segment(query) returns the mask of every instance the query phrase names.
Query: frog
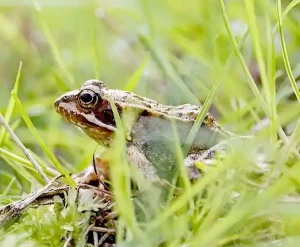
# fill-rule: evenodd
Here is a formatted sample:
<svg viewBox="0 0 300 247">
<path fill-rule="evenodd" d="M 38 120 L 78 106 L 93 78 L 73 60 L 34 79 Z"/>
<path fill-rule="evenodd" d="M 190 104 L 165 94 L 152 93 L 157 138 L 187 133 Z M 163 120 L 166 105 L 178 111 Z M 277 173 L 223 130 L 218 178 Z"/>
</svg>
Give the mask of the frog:
<svg viewBox="0 0 300 247">
<path fill-rule="evenodd" d="M 186 150 L 184 158 L 184 162 L 189 178 L 192 180 L 199 179 L 201 172 L 194 163 L 203 156 L 211 156 L 213 147 L 233 134 L 227 131 L 222 128 L 211 114 L 207 113 L 191 144 L 187 142 L 187 138 L 201 110 L 202 105 L 185 104 L 176 106 L 161 104 L 149 98 L 141 96 L 132 92 L 116 89 L 109 89 L 104 82 L 97 79 L 91 79 L 84 82 L 82 86 L 78 89 L 65 93 L 55 100 L 54 105 L 57 112 L 67 121 L 83 130 L 86 134 L 102 146 L 108 148 L 112 146 L 119 127 L 116 120 L 115 114 L 118 114 L 119 118 L 122 122 L 131 122 L 125 129 L 127 132 L 125 136 L 125 146 L 128 162 L 134 166 L 140 173 L 150 181 L 161 179 L 170 181 L 178 175 L 178 156 L 176 146 L 179 141 L 179 146 Z"/>
</svg>

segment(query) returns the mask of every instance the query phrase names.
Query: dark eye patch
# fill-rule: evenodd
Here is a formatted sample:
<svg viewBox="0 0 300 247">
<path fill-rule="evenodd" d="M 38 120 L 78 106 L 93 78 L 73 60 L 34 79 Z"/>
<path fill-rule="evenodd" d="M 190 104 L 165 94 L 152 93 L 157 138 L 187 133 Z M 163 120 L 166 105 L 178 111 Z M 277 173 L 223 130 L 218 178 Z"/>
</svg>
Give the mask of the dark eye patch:
<svg viewBox="0 0 300 247">
<path fill-rule="evenodd" d="M 113 126 L 117 125 L 115 123 L 115 120 L 112 110 L 104 110 L 103 113 L 103 122 L 105 122 L 105 123 Z"/>
<path fill-rule="evenodd" d="M 107 99 L 102 99 L 101 104 L 101 106 L 95 109 L 94 112 L 95 117 L 100 121 L 105 124 L 108 125 L 115 127 L 116 127 L 116 124 L 114 114 L 111 108 L 110 104 Z M 117 104 L 115 104 L 119 114 L 121 118 L 122 116 L 122 108 Z"/>
</svg>

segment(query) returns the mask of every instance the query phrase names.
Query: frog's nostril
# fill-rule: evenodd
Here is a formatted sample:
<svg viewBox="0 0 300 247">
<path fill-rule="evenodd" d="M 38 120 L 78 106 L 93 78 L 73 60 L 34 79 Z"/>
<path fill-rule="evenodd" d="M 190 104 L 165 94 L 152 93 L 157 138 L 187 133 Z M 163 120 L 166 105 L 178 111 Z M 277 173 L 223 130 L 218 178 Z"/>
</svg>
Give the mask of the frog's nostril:
<svg viewBox="0 0 300 247">
<path fill-rule="evenodd" d="M 60 100 L 55 100 L 54 105 L 55 108 L 58 108 L 60 102 L 58 101 Z"/>
<path fill-rule="evenodd" d="M 54 107 L 57 109 L 61 108 L 62 104 L 64 101 L 64 97 L 62 96 L 58 98 L 57 98 L 54 103 Z"/>
<path fill-rule="evenodd" d="M 61 103 L 65 101 L 65 96 L 63 95 L 59 97 L 55 100 L 54 105 L 55 108 L 59 108 L 61 105 Z"/>
</svg>

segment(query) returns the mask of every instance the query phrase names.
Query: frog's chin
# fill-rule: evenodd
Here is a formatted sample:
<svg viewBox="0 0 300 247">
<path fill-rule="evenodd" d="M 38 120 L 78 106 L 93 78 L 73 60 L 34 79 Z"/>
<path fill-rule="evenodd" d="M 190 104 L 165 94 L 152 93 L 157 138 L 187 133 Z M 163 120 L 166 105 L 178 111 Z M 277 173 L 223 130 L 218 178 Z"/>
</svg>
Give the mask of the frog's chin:
<svg viewBox="0 0 300 247">
<path fill-rule="evenodd" d="M 88 127 L 82 128 L 81 126 L 81 128 L 87 135 L 93 139 L 98 143 L 103 146 L 108 147 L 111 145 L 113 139 L 114 133 L 115 132 L 108 131 L 98 130 L 100 129 L 90 127 L 89 129 Z"/>
</svg>

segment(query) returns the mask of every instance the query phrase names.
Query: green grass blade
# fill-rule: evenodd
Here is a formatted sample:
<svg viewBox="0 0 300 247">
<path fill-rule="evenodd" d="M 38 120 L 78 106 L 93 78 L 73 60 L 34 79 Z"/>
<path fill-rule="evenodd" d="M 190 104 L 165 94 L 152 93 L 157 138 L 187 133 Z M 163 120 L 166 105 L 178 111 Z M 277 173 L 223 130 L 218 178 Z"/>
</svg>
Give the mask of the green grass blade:
<svg viewBox="0 0 300 247">
<path fill-rule="evenodd" d="M 211 106 L 215 96 L 217 89 L 219 85 L 220 80 L 216 80 L 205 101 L 191 129 L 186 140 L 187 146 L 186 151 L 185 149 L 185 154 L 187 154 L 194 140 L 201 125 L 209 110 L 210 106 Z"/>
<path fill-rule="evenodd" d="M 15 171 L 16 172 L 20 173 L 20 175 L 25 175 L 23 174 L 22 174 L 24 170 L 24 167 L 26 172 L 28 171 L 28 174 L 32 174 L 31 175 L 35 180 L 39 181 L 39 183 L 43 184 L 44 182 L 43 180 L 36 169 L 34 167 L 32 163 L 27 160 L 8 151 L 4 149 L 0 148 L 0 157 L 1 157 L 8 162 L 5 162 L 12 167 Z"/>
<path fill-rule="evenodd" d="M 19 163 L 26 168 L 37 173 L 37 171 L 33 166 L 30 161 L 27 160 L 19 156 L 4 149 L 0 148 L 0 156 L 8 159 Z"/>
<path fill-rule="evenodd" d="M 290 2 L 284 11 L 282 15 L 282 19 L 283 18 L 287 15 L 289 11 L 295 7 L 300 3 L 300 0 L 292 0 L 294 1 Z"/>
<path fill-rule="evenodd" d="M 152 57 L 166 78 L 170 79 L 171 82 L 175 84 L 190 101 L 195 104 L 198 104 L 199 102 L 197 98 L 190 90 L 186 85 L 182 79 L 178 76 L 175 70 L 164 54 L 158 46 L 153 47 L 147 38 L 143 36 L 139 37 L 144 46 L 149 50 Z"/>
<path fill-rule="evenodd" d="M 23 106 L 16 93 L 13 90 L 12 95 L 21 114 L 28 128 L 31 133 L 35 138 L 39 144 L 42 149 L 49 158 L 57 170 L 63 175 L 64 175 L 66 180 L 68 184 L 72 186 L 76 186 L 76 184 L 74 181 L 63 167 L 59 162 L 45 142 L 38 133 L 26 112 Z"/>
<path fill-rule="evenodd" d="M 179 176 L 182 178 L 183 184 L 184 189 L 189 193 L 188 191 L 189 191 L 191 187 L 191 183 L 188 177 L 188 174 L 186 168 L 183 163 L 184 161 L 184 154 L 183 154 L 178 133 L 177 126 L 176 128 L 176 124 L 173 120 L 171 123 L 171 125 L 174 138 L 174 143 L 176 152 L 175 153 L 176 157 L 177 165 L 179 169 Z"/>
<path fill-rule="evenodd" d="M 224 23 L 230 39 L 234 50 L 237 57 L 245 74 L 248 80 L 248 83 L 254 95 L 257 99 L 260 105 L 260 106 L 268 117 L 271 117 L 271 113 L 269 108 L 265 101 L 264 100 L 251 74 L 243 57 L 241 53 L 238 49 L 238 46 L 233 34 L 232 29 L 231 31 L 229 20 L 223 0 L 218 0 L 219 8 L 220 8 Z M 288 139 L 285 133 L 279 124 L 277 127 L 277 132 L 281 139 L 286 143 L 288 143 Z"/>
<path fill-rule="evenodd" d="M 295 7 L 300 3 L 300 0 L 293 0 L 293 1 L 289 3 L 285 10 L 283 11 L 281 20 L 283 20 L 291 10 Z M 280 19 L 278 19 L 273 31 L 273 35 L 275 36 L 277 29 L 279 26 L 279 22 L 278 20 Z"/>
<path fill-rule="evenodd" d="M 3 158 L 8 165 L 14 170 L 16 174 L 19 174 L 19 176 L 30 182 L 33 181 L 37 181 L 41 184 L 45 184 L 45 182 L 41 176 L 37 173 L 32 171 L 31 169 L 25 168 L 25 167 L 20 165 L 17 163 L 6 158 Z"/>
<path fill-rule="evenodd" d="M 237 204 L 222 220 L 213 225 L 213 227 L 208 230 L 202 232 L 193 240 L 192 247 L 197 243 L 201 243 L 202 244 L 197 246 L 210 246 L 212 245 L 230 231 L 238 231 L 239 227 L 243 227 L 244 225 L 251 217 L 256 211 L 256 213 L 268 206 L 275 200 L 283 194 L 288 193 L 295 183 L 300 184 L 300 172 L 299 167 L 300 163 L 299 160 L 295 160 L 293 165 L 292 163 L 289 168 L 285 169 L 284 173 L 279 177 L 281 178 L 275 180 L 273 184 L 264 190 L 258 192 L 256 196 L 251 195 L 243 198 L 241 203 Z M 293 137 L 289 145 L 285 147 L 282 151 L 282 153 L 287 154 L 286 158 L 291 154 L 291 150 L 293 150 L 293 146 L 299 145 L 299 139 L 300 129 L 298 124 L 292 136 Z M 281 165 L 285 160 L 280 159 L 275 162 Z"/>
<path fill-rule="evenodd" d="M 235 208 L 224 218 L 220 221 L 215 224 L 210 230 L 204 231 L 195 238 L 190 246 L 195 246 L 196 243 L 201 244 L 196 246 L 212 246 L 221 238 L 228 232 L 234 229 L 238 230 L 238 227 L 245 224 L 249 218 L 252 213 L 256 212 L 264 206 L 268 205 L 276 198 L 289 190 L 293 185 L 289 177 L 290 176 L 286 174 L 279 179 L 270 187 L 266 190 L 255 197 L 244 199 L 242 204 Z M 295 177 L 300 175 L 298 168 L 300 164 L 299 162 L 295 164 L 294 163 L 293 168 L 288 169 L 290 174 L 295 174 Z"/>
<path fill-rule="evenodd" d="M 110 99 L 110 104 L 113 112 L 116 123 L 117 129 L 113 148 L 118 155 L 115 154 L 112 158 L 110 166 L 110 173 L 112 174 L 111 179 L 115 198 L 119 215 L 121 221 L 123 221 L 130 231 L 130 234 L 132 234 L 136 237 L 140 235 L 141 233 L 137 224 L 133 206 L 131 199 L 130 171 L 128 164 L 124 157 L 126 157 L 125 148 L 125 134 L 122 122 L 117 109 L 113 101 Z"/>
<path fill-rule="evenodd" d="M 260 39 L 260 35 L 258 29 L 256 21 L 256 14 L 254 8 L 254 4 L 253 0 L 244 0 L 246 8 L 245 8 L 247 15 L 248 22 L 252 40 L 253 47 L 255 54 L 257 62 L 264 91 L 266 94 L 266 102 L 268 102 L 269 104 L 270 98 L 269 91 L 270 93 L 268 79 L 267 75 L 265 62 L 263 58 L 263 52 L 261 43 Z"/>
<path fill-rule="evenodd" d="M 126 84 L 124 88 L 124 90 L 129 91 L 133 91 L 136 87 L 139 82 L 140 78 L 141 78 L 146 66 L 149 59 L 149 58 L 148 54 L 143 60 L 139 67 L 138 67 L 134 73 L 131 77 Z"/>
<path fill-rule="evenodd" d="M 155 228 L 170 216 L 178 210 L 185 205 L 185 203 L 202 190 L 206 185 L 209 181 L 213 181 L 221 172 L 222 174 L 222 169 L 217 172 L 211 172 L 207 174 L 200 180 L 191 188 L 184 194 L 174 202 L 164 214 L 162 218 L 154 220 L 152 227 Z M 205 111 L 207 111 L 215 93 L 220 80 L 218 78 L 214 84 L 214 85 L 201 110 L 193 126 L 194 130 L 192 129 L 188 137 L 189 143 L 194 139 L 195 135 L 196 129 L 203 120 L 206 113 Z M 234 53 L 232 53 L 227 60 L 223 70 L 220 74 L 220 78 L 231 63 L 234 57 Z M 240 48 L 248 33 L 247 30 L 243 35 L 238 45 L 239 49 Z"/>
<path fill-rule="evenodd" d="M 277 8 L 278 20 L 280 36 L 281 45 L 283 58 L 287 74 L 297 99 L 300 104 L 300 92 L 298 88 L 297 84 L 293 75 L 293 73 L 290 64 L 286 46 L 283 29 L 282 17 L 281 10 L 281 0 L 277 0 Z"/>
<path fill-rule="evenodd" d="M 68 81 L 72 84 L 74 84 L 74 79 L 72 75 L 68 70 L 66 65 L 59 51 L 59 49 L 51 32 L 48 26 L 42 16 L 42 11 L 36 0 L 34 0 L 35 6 L 36 11 L 37 11 L 40 23 L 43 31 L 49 44 L 54 58 L 62 72 Z M 69 88 L 67 84 L 65 84 L 65 87 Z"/>
<path fill-rule="evenodd" d="M 13 177 L 12 178 L 10 182 L 7 187 L 6 187 L 4 191 L 0 196 L 0 201 L 2 201 L 2 200 L 9 192 L 9 191 L 11 188 L 16 179 L 17 178 Z"/>
<path fill-rule="evenodd" d="M 9 123 L 14 109 L 15 107 L 15 102 L 12 96 L 11 95 L 9 102 L 6 112 L 4 116 L 4 120 L 5 119 L 7 123 Z M 20 62 L 16 78 L 13 90 L 16 92 L 20 91 L 19 90 L 20 81 L 22 66 L 22 62 Z M 5 141 L 7 136 L 7 131 L 6 133 L 4 126 L 1 130 L 0 135 L 0 147 L 3 146 L 3 145 Z"/>
<path fill-rule="evenodd" d="M 276 96 L 276 80 L 275 76 L 276 70 L 276 63 L 274 41 L 273 43 L 274 38 L 270 25 L 270 21 L 268 18 L 268 27 L 269 27 L 267 31 L 270 43 L 267 54 L 268 54 L 267 67 L 268 74 L 269 88 L 269 102 L 271 114 L 270 117 L 270 132 L 271 140 L 274 144 L 277 140 L 277 126 L 279 126 L 277 113 Z"/>
<path fill-rule="evenodd" d="M 238 49 L 238 46 L 234 36 L 231 30 L 229 20 L 223 0 L 218 0 L 219 5 L 223 19 L 224 23 L 234 50 L 236 55 L 238 59 L 241 64 L 243 70 L 247 77 L 249 85 L 253 93 L 260 103 L 261 106 L 267 115 L 269 115 L 269 110 L 267 105 L 263 99 L 257 86 L 254 80 L 253 79 L 251 74 L 243 57 L 241 53 Z"/>
<path fill-rule="evenodd" d="M 93 56 L 93 60 L 94 74 L 94 78 L 98 79 L 100 78 L 99 69 L 99 65 L 100 59 L 98 46 L 97 29 L 97 21 L 98 21 L 95 17 L 95 6 L 91 3 L 89 7 L 90 7 L 89 12 L 90 18 L 90 22 L 92 25 L 92 31 L 91 29 L 92 34 L 92 38 Z"/>
<path fill-rule="evenodd" d="M 148 229 L 150 231 L 157 228 L 161 225 L 170 217 L 187 204 L 187 202 L 206 188 L 207 188 L 212 181 L 216 181 L 219 176 L 225 172 L 228 167 L 228 166 L 221 164 L 214 169 L 210 169 L 205 175 L 194 184 L 192 185 L 191 189 L 188 190 L 189 193 L 185 193 L 183 194 L 174 201 L 166 211 L 162 213 L 159 217 L 153 220 L 150 224 Z"/>
<path fill-rule="evenodd" d="M 188 136 L 186 141 L 187 145 L 187 147 L 185 151 L 185 155 L 188 152 L 189 148 L 192 144 L 201 125 L 206 115 L 207 114 L 216 94 L 219 85 L 225 73 L 230 66 L 233 60 L 234 56 L 234 52 L 232 52 L 226 62 L 224 68 L 223 68 L 209 93 L 191 129 Z M 243 35 L 241 39 L 237 45 L 239 50 L 240 49 L 248 33 L 248 29 Z"/>
</svg>

